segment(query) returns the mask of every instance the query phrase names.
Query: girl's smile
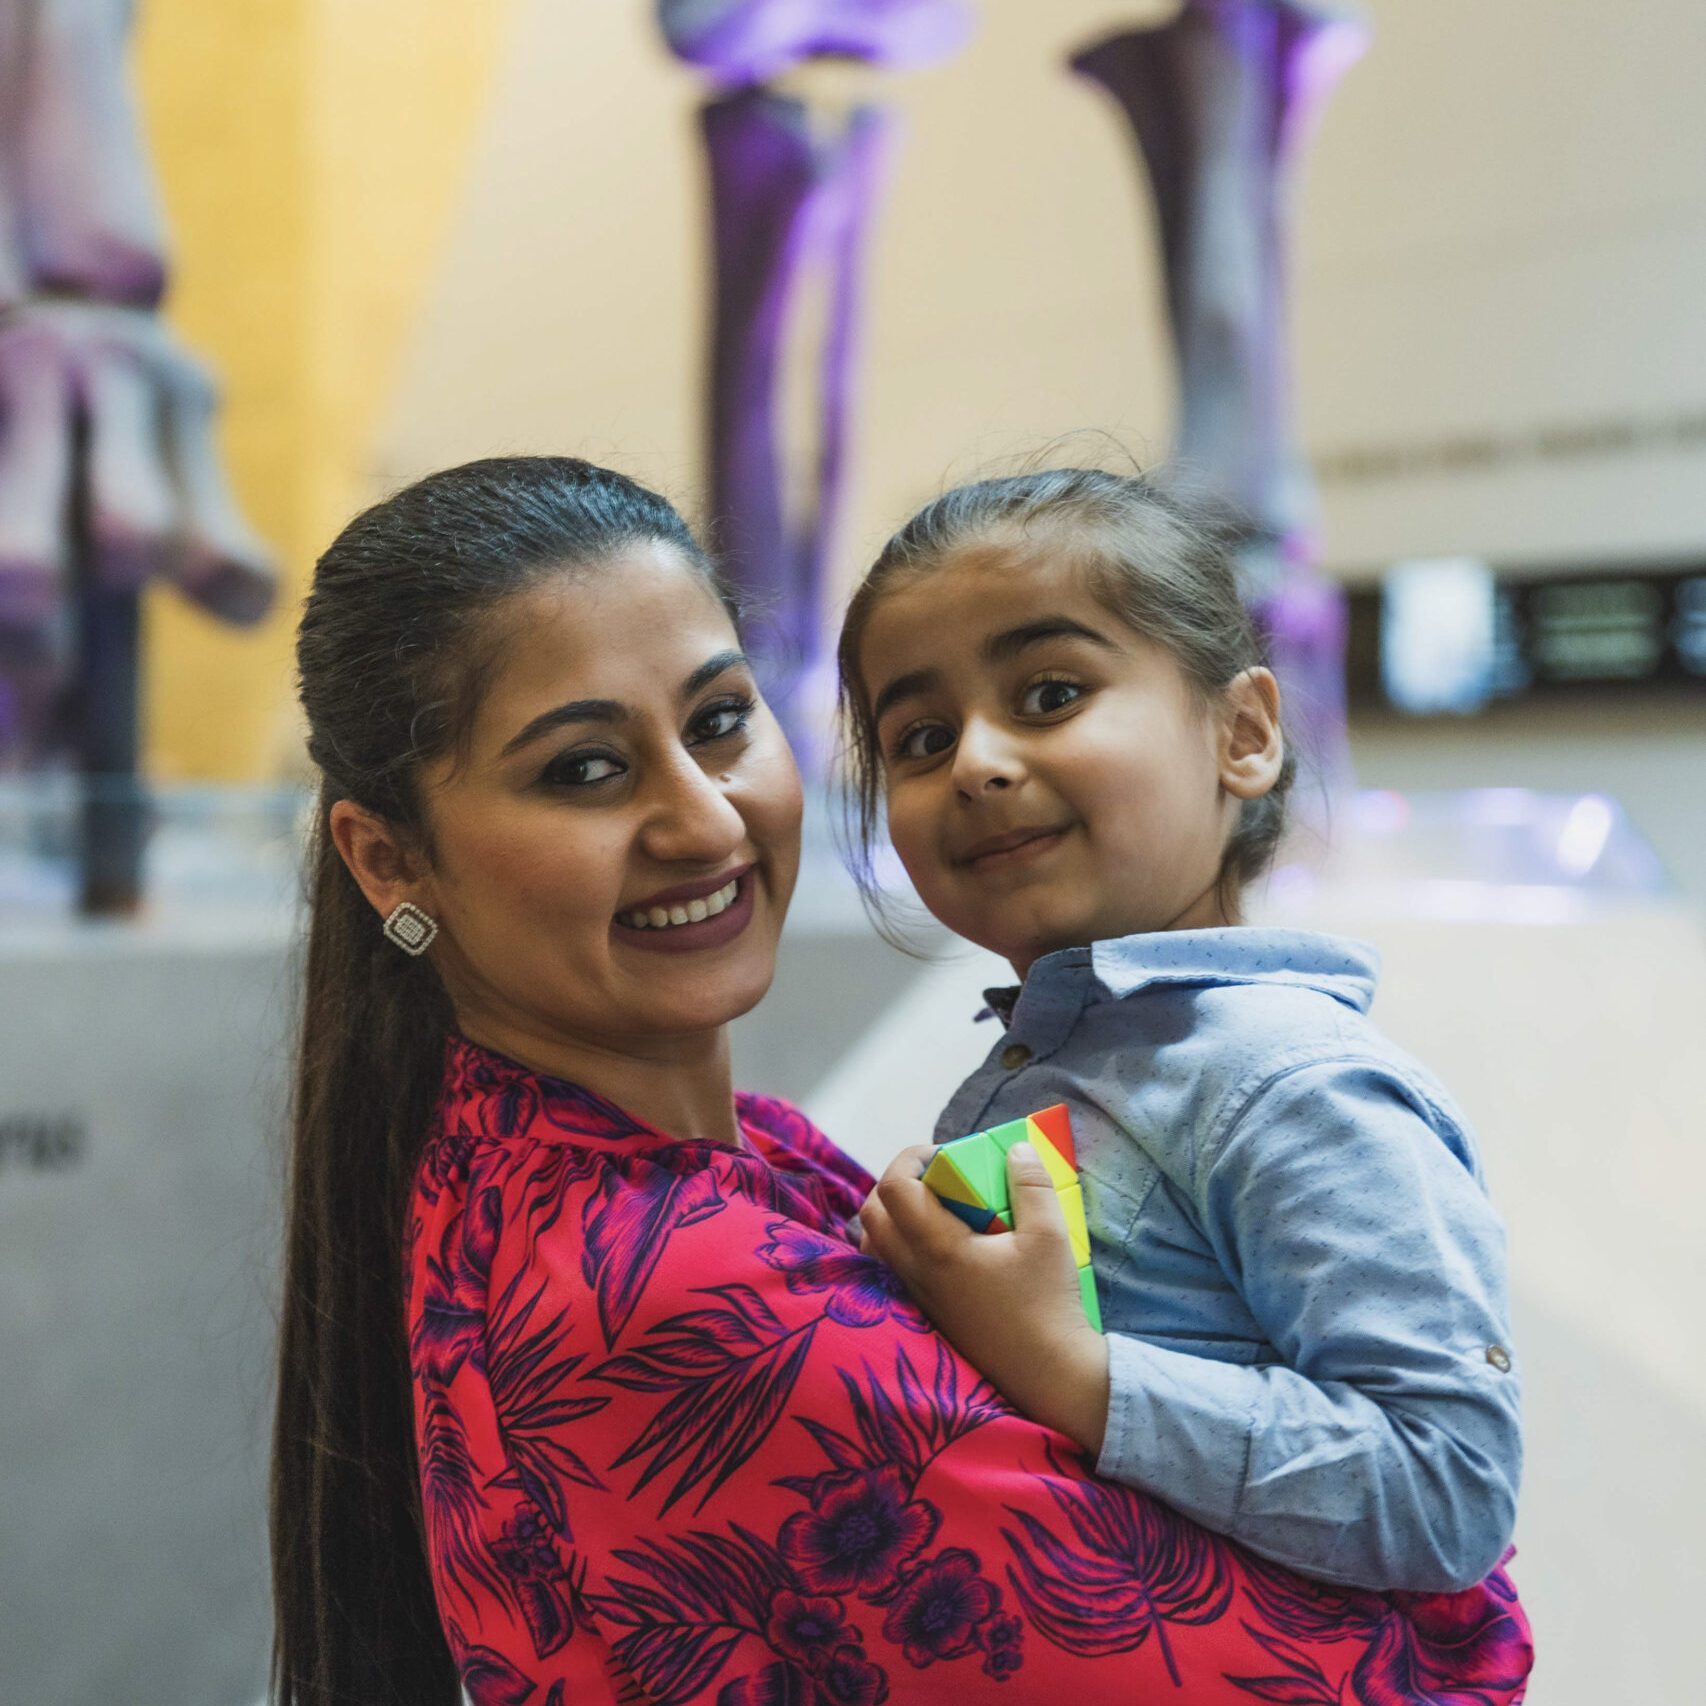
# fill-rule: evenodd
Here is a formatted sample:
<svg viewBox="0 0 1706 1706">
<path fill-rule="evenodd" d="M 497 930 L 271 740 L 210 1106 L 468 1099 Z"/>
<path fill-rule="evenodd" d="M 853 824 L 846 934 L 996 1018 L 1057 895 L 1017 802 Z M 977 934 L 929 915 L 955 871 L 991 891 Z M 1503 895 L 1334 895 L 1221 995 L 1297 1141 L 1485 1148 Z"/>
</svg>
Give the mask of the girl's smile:
<svg viewBox="0 0 1706 1706">
<path fill-rule="evenodd" d="M 1034 859 L 1059 847 L 1071 825 L 1053 828 L 1041 827 L 1023 828 L 989 836 L 977 841 L 959 857 L 959 863 L 984 875 L 1027 865 Z"/>
</svg>

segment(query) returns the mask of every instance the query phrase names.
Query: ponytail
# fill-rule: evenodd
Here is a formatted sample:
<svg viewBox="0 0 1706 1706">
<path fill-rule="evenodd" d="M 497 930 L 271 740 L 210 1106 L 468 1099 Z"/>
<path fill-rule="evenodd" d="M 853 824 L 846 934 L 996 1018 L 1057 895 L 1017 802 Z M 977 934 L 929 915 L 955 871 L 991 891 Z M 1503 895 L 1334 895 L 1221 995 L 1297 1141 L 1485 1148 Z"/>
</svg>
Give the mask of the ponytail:
<svg viewBox="0 0 1706 1706">
<path fill-rule="evenodd" d="M 276 1634 L 272 1683 L 279 1706 L 457 1706 L 458 1676 L 436 1614 L 423 1534 L 403 1300 L 403 1221 L 414 1170 L 438 1093 L 450 1014 L 435 972 L 391 946 L 325 830 L 330 800 L 322 797 L 312 870 L 312 919 L 305 970 L 304 1009 L 292 1113 L 293 1136 L 271 1498 Z"/>
</svg>

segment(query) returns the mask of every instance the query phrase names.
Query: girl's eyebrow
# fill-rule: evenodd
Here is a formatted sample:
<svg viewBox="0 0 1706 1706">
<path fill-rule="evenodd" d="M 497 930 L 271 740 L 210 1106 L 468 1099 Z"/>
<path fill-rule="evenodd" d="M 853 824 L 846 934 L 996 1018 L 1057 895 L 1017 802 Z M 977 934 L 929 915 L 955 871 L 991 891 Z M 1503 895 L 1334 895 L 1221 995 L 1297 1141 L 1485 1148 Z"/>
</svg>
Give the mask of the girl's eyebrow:
<svg viewBox="0 0 1706 1706">
<path fill-rule="evenodd" d="M 615 724 L 627 721 L 631 714 L 628 707 L 609 699 L 586 699 L 568 702 L 550 709 L 530 720 L 503 748 L 499 758 L 505 758 L 546 734 L 571 724 L 582 723 Z M 737 649 L 729 649 L 714 655 L 692 671 L 680 687 L 679 696 L 685 701 L 729 669 L 750 665 L 747 656 Z"/>
<path fill-rule="evenodd" d="M 903 700 L 923 695 L 940 683 L 940 672 L 933 669 L 922 669 L 895 678 L 879 693 L 872 705 L 871 720 L 873 724 L 879 723 L 887 711 Z"/>
<path fill-rule="evenodd" d="M 1049 615 L 1023 625 L 997 633 L 986 639 L 981 649 L 985 659 L 990 662 L 1007 661 L 1031 646 L 1055 638 L 1078 638 L 1110 651 L 1120 650 L 1107 636 L 1065 615 Z"/>
<path fill-rule="evenodd" d="M 1066 615 L 1049 615 L 987 637 L 980 649 L 985 660 L 992 663 L 1007 661 L 1032 646 L 1051 639 L 1064 638 L 1080 639 L 1111 652 L 1119 652 L 1119 647 L 1105 635 Z M 925 694 L 940 684 L 940 672 L 934 669 L 922 669 L 897 677 L 879 693 L 872 705 L 871 721 L 878 724 L 885 713 L 900 701 Z"/>
</svg>

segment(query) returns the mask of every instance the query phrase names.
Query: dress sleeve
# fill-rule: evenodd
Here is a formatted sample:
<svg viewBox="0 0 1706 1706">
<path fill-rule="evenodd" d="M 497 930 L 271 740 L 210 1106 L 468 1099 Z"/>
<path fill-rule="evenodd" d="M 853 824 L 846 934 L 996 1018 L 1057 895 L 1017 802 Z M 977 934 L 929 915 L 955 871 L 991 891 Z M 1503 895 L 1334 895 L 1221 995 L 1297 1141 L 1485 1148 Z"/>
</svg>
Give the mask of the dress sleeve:
<svg viewBox="0 0 1706 1706">
<path fill-rule="evenodd" d="M 1163 1490 L 1180 1508 L 1266 1557 L 1321 1579 L 1370 1587 L 1449 1592 L 1479 1581 L 1505 1554 L 1513 1528 L 1522 1454 L 1518 1380 L 1510 1349 L 1502 1226 L 1472 1170 L 1467 1139 L 1429 1098 L 1381 1064 L 1333 1061 L 1290 1071 L 1251 1099 L 1197 1181 L 1197 1208 L 1219 1260 L 1284 1363 L 1256 1368 L 1197 1357 L 1116 1335 L 1111 1338 L 1112 1393 L 1100 1472 L 1133 1485 Z"/>
<path fill-rule="evenodd" d="M 414 1370 L 428 1540 L 443 1620 L 475 1706 L 578 1706 L 606 1700 L 672 1706 L 923 1706 L 924 1701 L 1124 1703 L 1143 1697 L 1248 1705 L 1239 1677 L 1273 1678 L 1277 1660 L 1250 1630 L 1286 1627 L 1287 1699 L 1336 1701 L 1357 1659 L 1415 1665 L 1416 1619 L 1376 1596 L 1337 1600 L 1273 1572 L 1252 1573 L 1234 1548 L 1145 1496 L 1095 1481 L 1068 1442 L 1010 1411 L 907 1302 L 891 1272 L 839 1237 L 786 1176 L 753 1157 L 660 1152 L 614 1157 L 540 1144 L 473 1172 L 456 1202 L 447 1191 L 416 1237 L 413 1280 Z M 1477 1623 L 1479 1647 L 1465 1649 L 1461 1617 L 1440 1632 L 1439 1663 L 1513 1686 L 1476 1697 L 1491 1706 L 1513 1697 L 1527 1653 L 1519 1610 L 1501 1603 Z"/>
</svg>

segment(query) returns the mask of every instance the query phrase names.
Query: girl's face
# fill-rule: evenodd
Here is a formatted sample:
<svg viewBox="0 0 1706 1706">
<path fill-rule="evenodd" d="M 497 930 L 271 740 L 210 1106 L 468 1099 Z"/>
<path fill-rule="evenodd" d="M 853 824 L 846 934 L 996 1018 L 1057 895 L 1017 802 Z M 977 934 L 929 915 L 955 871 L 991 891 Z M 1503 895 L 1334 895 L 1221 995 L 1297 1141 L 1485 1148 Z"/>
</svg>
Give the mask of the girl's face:
<svg viewBox="0 0 1706 1706">
<path fill-rule="evenodd" d="M 798 866 L 801 789 L 791 752 L 758 691 L 729 619 L 705 583 L 672 547 L 645 542 L 586 573 L 564 574 L 520 596 L 497 616 L 502 643 L 464 752 L 430 765 L 423 781 L 433 844 L 430 867 L 412 894 L 442 925 L 434 956 L 465 1032 L 527 1060 L 542 1056 L 558 1038 L 630 1053 L 659 1039 L 706 1032 L 750 1009 L 766 992 Z"/>
<path fill-rule="evenodd" d="M 874 714 L 891 840 L 924 904 L 948 929 L 1008 958 L 1021 976 L 1042 953 L 1133 933 L 1230 923 L 1217 889 L 1222 857 L 1243 800 L 1266 792 L 1277 778 L 1281 757 L 1274 680 L 1265 670 L 1247 671 L 1206 709 L 1167 650 L 1133 631 L 1096 598 L 1086 573 L 1032 541 L 1017 547 L 975 546 L 883 594 L 870 616 L 859 654 L 860 685 Z"/>
</svg>

